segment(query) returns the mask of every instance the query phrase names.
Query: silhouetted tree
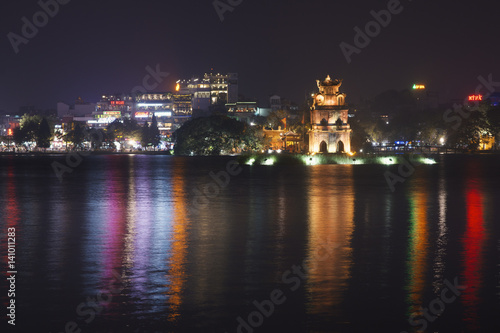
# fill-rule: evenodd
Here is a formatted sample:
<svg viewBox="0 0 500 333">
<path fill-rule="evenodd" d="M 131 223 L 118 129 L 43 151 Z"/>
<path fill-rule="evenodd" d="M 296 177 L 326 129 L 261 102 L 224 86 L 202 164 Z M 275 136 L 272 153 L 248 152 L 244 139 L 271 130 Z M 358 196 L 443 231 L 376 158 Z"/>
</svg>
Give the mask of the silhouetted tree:
<svg viewBox="0 0 500 333">
<path fill-rule="evenodd" d="M 150 132 L 148 123 L 146 122 L 143 127 L 141 133 L 141 144 L 143 147 L 147 147 L 150 141 Z"/>
<path fill-rule="evenodd" d="M 77 121 L 74 125 L 74 129 L 69 132 L 66 137 L 66 140 L 72 142 L 74 146 L 74 148 L 77 148 L 81 146 L 85 137 L 85 134 L 82 127 L 81 126 Z"/>
<path fill-rule="evenodd" d="M 26 143 L 27 139 L 26 132 L 20 127 L 15 127 L 13 131 L 13 139 L 16 145 L 22 145 L 25 141 Z"/>
<path fill-rule="evenodd" d="M 45 151 L 45 149 L 50 147 L 50 141 L 52 136 L 50 128 L 46 118 L 43 118 L 39 126 L 39 128 L 37 132 L 37 136 L 36 140 L 38 148 L 44 148 Z"/>
<path fill-rule="evenodd" d="M 464 148 L 473 151 L 478 150 L 482 136 L 490 133 L 489 130 L 490 126 L 487 117 L 487 106 L 483 105 L 471 109 L 467 106 L 463 106 L 463 114 L 468 114 L 469 116 L 462 119 L 459 127 L 447 130 L 449 134 L 447 142 L 450 146 L 458 148 Z"/>
<path fill-rule="evenodd" d="M 153 116 L 151 125 L 149 129 L 149 142 L 155 149 L 160 143 L 160 133 L 158 128 L 156 116 L 154 114 Z"/>
</svg>

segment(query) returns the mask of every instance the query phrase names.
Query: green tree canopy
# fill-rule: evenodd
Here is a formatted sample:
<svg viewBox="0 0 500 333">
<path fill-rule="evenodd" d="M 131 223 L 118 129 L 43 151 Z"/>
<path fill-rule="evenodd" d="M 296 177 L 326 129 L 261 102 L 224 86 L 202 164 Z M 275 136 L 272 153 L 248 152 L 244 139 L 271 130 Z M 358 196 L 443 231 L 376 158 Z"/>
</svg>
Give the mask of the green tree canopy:
<svg viewBox="0 0 500 333">
<path fill-rule="evenodd" d="M 190 155 L 191 153 L 197 155 L 214 155 L 227 154 L 236 151 L 249 151 L 262 149 L 262 139 L 261 130 L 247 125 L 247 124 L 222 115 L 215 115 L 215 116 L 196 118 L 190 120 L 183 124 L 174 134 L 175 145 L 174 150 L 177 155 Z"/>
<path fill-rule="evenodd" d="M 47 121 L 44 117 L 40 123 L 37 133 L 37 145 L 39 148 L 43 148 L 45 149 L 50 147 L 50 143 L 52 135 L 51 130 Z"/>
<path fill-rule="evenodd" d="M 462 108 L 464 116 L 459 127 L 455 129 L 448 129 L 448 133 L 449 133 L 447 142 L 450 146 L 458 148 L 465 148 L 472 151 L 479 149 L 479 145 L 481 141 L 481 137 L 490 133 L 490 125 L 487 116 L 487 106 L 483 104 L 473 108 L 466 106 Z"/>
</svg>

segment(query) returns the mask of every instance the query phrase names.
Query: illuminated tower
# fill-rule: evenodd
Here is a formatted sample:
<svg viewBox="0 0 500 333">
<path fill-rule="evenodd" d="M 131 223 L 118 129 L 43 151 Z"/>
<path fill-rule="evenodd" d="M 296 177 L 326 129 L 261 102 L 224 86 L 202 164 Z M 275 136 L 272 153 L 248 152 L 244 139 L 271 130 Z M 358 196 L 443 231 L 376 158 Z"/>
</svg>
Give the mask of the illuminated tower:
<svg viewBox="0 0 500 333">
<path fill-rule="evenodd" d="M 311 120 L 312 128 L 309 134 L 309 153 L 325 153 L 350 152 L 350 136 L 351 130 L 348 122 L 348 109 L 345 103 L 346 94 L 338 92 L 343 80 L 337 79 L 333 80 L 329 76 L 323 81 L 317 80 L 319 93 L 315 94 L 313 104 L 311 108 Z"/>
</svg>

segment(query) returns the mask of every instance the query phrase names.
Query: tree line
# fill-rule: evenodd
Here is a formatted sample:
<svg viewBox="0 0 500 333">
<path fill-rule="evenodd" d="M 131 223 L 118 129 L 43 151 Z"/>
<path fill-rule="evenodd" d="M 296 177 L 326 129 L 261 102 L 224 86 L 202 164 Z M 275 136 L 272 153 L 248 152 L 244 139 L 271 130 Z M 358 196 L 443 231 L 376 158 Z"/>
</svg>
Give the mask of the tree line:
<svg viewBox="0 0 500 333">
<path fill-rule="evenodd" d="M 354 117 L 348 119 L 352 129 L 351 147 L 356 150 L 363 149 L 368 152 L 373 143 L 404 141 L 411 142 L 415 145 L 438 145 L 443 144 L 448 147 L 473 151 L 477 150 L 485 139 L 498 137 L 500 133 L 500 106 L 492 106 L 491 101 L 487 100 L 474 104 L 464 103 L 451 106 L 438 105 L 433 107 L 423 105 L 419 103 L 409 90 L 398 91 L 392 90 L 383 93 L 368 101 L 364 101 L 354 109 Z M 380 117 L 385 114 L 389 117 Z"/>
<path fill-rule="evenodd" d="M 138 143 L 143 147 L 153 147 L 155 150 L 161 141 L 161 137 L 156 117 L 154 115 L 150 125 L 146 122 L 142 127 L 135 120 L 126 118 L 121 121 L 117 119 L 104 128 L 91 128 L 79 122 L 73 122 L 68 124 L 67 131 L 63 131 L 54 127 L 57 121 L 55 118 L 36 115 L 26 115 L 22 116 L 19 127 L 16 127 L 13 131 L 13 140 L 18 147 L 27 147 L 27 143 L 35 144 L 37 148 L 44 149 L 50 148 L 53 139 L 57 138 L 63 141 L 68 149 L 83 149 L 83 142 L 89 142 L 92 150 L 101 149 L 107 147 L 114 147 L 114 141 L 123 144 L 128 141 L 134 141 Z"/>
</svg>

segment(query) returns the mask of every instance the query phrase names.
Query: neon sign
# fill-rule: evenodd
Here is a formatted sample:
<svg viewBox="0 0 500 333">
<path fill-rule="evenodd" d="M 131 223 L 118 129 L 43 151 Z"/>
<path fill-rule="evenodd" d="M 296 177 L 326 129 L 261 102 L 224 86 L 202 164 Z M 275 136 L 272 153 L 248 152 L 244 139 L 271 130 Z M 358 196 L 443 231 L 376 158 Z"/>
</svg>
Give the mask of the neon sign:
<svg viewBox="0 0 500 333">
<path fill-rule="evenodd" d="M 414 84 L 413 87 L 413 89 L 417 90 L 421 90 L 425 89 L 425 85 L 418 84 Z"/>
<path fill-rule="evenodd" d="M 149 112 L 136 112 L 135 115 L 136 118 L 148 118 L 149 116 Z"/>
<path fill-rule="evenodd" d="M 9 136 L 13 136 L 13 130 L 9 128 L 7 131 L 7 135 Z"/>
<path fill-rule="evenodd" d="M 155 116 L 158 117 L 171 117 L 172 113 L 173 112 L 155 112 Z"/>
<path fill-rule="evenodd" d="M 483 96 L 481 95 L 469 95 L 468 97 L 468 101 L 481 101 L 483 100 Z"/>
<path fill-rule="evenodd" d="M 111 101 L 111 105 L 123 105 L 126 103 L 123 101 Z"/>
</svg>

